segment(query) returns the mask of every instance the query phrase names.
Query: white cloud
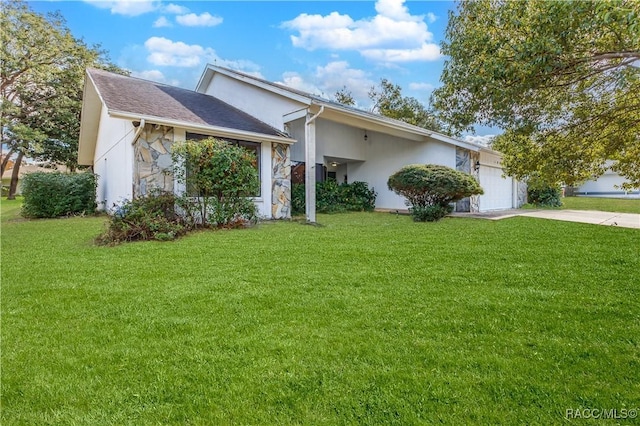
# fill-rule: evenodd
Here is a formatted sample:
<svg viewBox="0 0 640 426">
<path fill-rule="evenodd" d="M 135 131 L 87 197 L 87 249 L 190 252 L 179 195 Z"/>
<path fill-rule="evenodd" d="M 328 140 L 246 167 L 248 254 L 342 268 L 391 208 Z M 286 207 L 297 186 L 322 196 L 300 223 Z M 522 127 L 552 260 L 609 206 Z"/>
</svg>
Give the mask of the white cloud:
<svg viewBox="0 0 640 426">
<path fill-rule="evenodd" d="M 295 72 L 284 72 L 283 75 L 283 80 L 275 83 L 281 84 L 291 88 L 299 90 L 316 95 L 322 96 L 322 90 L 312 83 L 306 81 L 299 73 Z"/>
<path fill-rule="evenodd" d="M 421 91 L 432 91 L 435 87 L 435 86 L 429 83 L 421 82 L 423 83 L 417 83 L 413 82 L 409 84 L 409 88 L 412 90 Z"/>
<path fill-rule="evenodd" d="M 145 42 L 144 46 L 147 52 L 147 62 L 155 66 L 167 67 L 196 68 L 207 63 L 214 63 L 221 66 L 238 70 L 261 77 L 258 72 L 260 67 L 253 62 L 246 60 L 229 60 L 220 58 L 214 49 L 195 44 L 191 45 L 179 41 L 175 41 L 162 37 L 151 37 Z M 190 81 L 189 85 L 194 83 Z"/>
<path fill-rule="evenodd" d="M 431 19 L 431 17 L 411 15 L 403 0 L 377 0 L 375 7 L 378 14 L 374 17 L 355 21 L 349 16 L 334 12 L 326 16 L 302 14 L 291 20 L 282 23 L 280 27 L 298 32 L 290 37 L 293 45 L 310 51 L 318 49 L 349 50 L 358 50 L 365 57 L 376 61 L 389 62 L 428 61 L 440 58 L 439 46 L 433 42 L 433 34 L 429 31 L 424 19 Z"/>
<path fill-rule="evenodd" d="M 176 17 L 176 20 L 180 25 L 193 27 L 196 26 L 201 26 L 210 27 L 218 25 L 223 22 L 223 18 L 209 14 L 210 13 L 206 12 L 199 15 L 192 13 L 184 15 L 180 15 Z"/>
<path fill-rule="evenodd" d="M 464 141 L 479 144 L 485 146 L 489 146 L 493 139 L 497 135 L 486 135 L 482 136 L 476 135 L 467 135 L 465 136 L 464 137 Z"/>
<path fill-rule="evenodd" d="M 174 42 L 168 39 L 161 37 L 151 37 L 144 43 L 149 53 L 147 60 L 152 64 L 160 66 L 168 66 L 191 67 L 197 66 L 201 64 L 203 57 L 210 56 L 215 56 L 213 49 L 206 49 L 199 45 L 191 45 L 181 42 Z"/>
<path fill-rule="evenodd" d="M 345 87 L 350 91 L 358 106 L 370 103 L 368 96 L 368 92 L 371 87 L 375 85 L 375 82 L 369 78 L 367 72 L 359 69 L 351 68 L 347 61 L 335 61 L 329 63 L 325 66 L 318 66 L 313 73 L 305 77 L 297 72 L 288 72 L 283 74 L 283 80 L 278 83 L 319 96 L 331 99 L 337 91 Z"/>
<path fill-rule="evenodd" d="M 112 14 L 118 14 L 128 16 L 136 16 L 156 10 L 159 6 L 159 1 L 139 0 L 124 0 L 116 1 L 94 0 L 83 0 L 86 2 L 102 9 L 109 9 Z"/>
<path fill-rule="evenodd" d="M 438 45 L 427 43 L 423 43 L 420 47 L 413 49 L 366 49 L 361 51 L 362 56 L 375 61 L 386 62 L 402 62 L 425 61 L 431 61 L 439 59 L 441 56 Z"/>
<path fill-rule="evenodd" d="M 429 23 L 433 23 L 437 20 L 437 16 L 434 14 L 430 12 L 426 15 L 427 20 Z"/>
<path fill-rule="evenodd" d="M 172 26 L 171 22 L 166 18 L 167 17 L 161 16 L 153 23 L 153 27 L 156 28 L 166 27 L 170 27 Z"/>
<path fill-rule="evenodd" d="M 171 14 L 187 14 L 189 11 L 189 9 L 183 6 L 171 3 L 167 5 L 163 8 L 164 12 Z"/>
</svg>

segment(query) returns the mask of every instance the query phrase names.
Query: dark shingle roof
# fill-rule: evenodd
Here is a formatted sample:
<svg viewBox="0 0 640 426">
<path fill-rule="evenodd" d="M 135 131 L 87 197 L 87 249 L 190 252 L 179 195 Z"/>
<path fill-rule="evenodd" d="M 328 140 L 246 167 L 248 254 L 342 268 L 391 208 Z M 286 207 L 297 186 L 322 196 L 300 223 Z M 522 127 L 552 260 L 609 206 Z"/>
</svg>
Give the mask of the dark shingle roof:
<svg viewBox="0 0 640 426">
<path fill-rule="evenodd" d="M 262 134 L 271 136 L 286 137 L 283 133 L 252 116 L 212 96 L 185 89 L 112 73 L 103 70 L 89 69 L 88 71 L 101 97 L 110 111 L 116 111 L 135 115 L 150 116 L 200 125 L 206 125 Z"/>
</svg>

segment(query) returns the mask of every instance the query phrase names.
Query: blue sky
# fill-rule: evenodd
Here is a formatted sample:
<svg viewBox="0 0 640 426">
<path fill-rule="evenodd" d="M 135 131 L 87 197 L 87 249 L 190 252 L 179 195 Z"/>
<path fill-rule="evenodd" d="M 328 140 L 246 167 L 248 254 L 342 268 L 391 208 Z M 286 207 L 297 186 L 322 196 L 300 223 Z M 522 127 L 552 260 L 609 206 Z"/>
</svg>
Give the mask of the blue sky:
<svg viewBox="0 0 640 426">
<path fill-rule="evenodd" d="M 363 109 L 371 106 L 366 92 L 385 77 L 403 88 L 403 95 L 416 97 L 426 105 L 433 89 L 440 85 L 439 79 L 445 59 L 440 53 L 439 46 L 446 30 L 448 10 L 455 10 L 455 3 L 447 1 L 379 0 L 375 1 L 126 1 L 86 0 L 82 1 L 29 1 L 29 5 L 37 13 L 60 11 L 73 35 L 91 45 L 99 44 L 116 64 L 131 71 L 134 76 L 190 89 L 194 89 L 207 63 L 214 63 L 330 98 L 345 85 Z M 479 129 L 478 134 L 495 133 L 488 129 Z"/>
</svg>

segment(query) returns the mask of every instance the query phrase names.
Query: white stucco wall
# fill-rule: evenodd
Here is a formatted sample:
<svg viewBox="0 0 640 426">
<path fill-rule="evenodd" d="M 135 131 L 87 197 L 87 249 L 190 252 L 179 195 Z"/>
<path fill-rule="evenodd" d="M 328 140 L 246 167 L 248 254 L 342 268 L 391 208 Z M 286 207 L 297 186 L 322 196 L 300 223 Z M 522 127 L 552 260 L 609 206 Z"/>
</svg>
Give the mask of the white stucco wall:
<svg viewBox="0 0 640 426">
<path fill-rule="evenodd" d="M 257 118 L 266 123 L 279 130 L 284 130 L 283 116 L 287 114 L 306 107 L 304 104 L 288 99 L 265 90 L 242 82 L 219 73 L 216 73 L 207 87 L 204 93 L 214 96 Z"/>
<path fill-rule="evenodd" d="M 348 182 L 361 181 L 368 182 L 369 186 L 374 188 L 378 195 L 376 201 L 376 208 L 395 209 L 407 209 L 404 199 L 386 188 L 389 176 L 405 165 L 414 164 L 439 164 L 455 168 L 455 147 L 450 145 L 431 140 L 427 142 L 416 142 L 396 137 L 368 131 L 368 138 L 367 142 L 361 141 L 366 147 L 366 162 L 352 163 L 347 164 Z"/>
<path fill-rule="evenodd" d="M 611 170 L 607 170 L 603 175 L 596 179 L 585 182 L 585 183 L 577 188 L 576 193 L 583 195 L 599 195 L 622 196 L 630 194 L 636 194 L 640 193 L 638 188 L 628 191 L 621 189 L 621 185 L 626 182 L 626 179 Z"/>
<path fill-rule="evenodd" d="M 133 149 L 131 145 L 131 141 L 135 132 L 135 128 L 130 121 L 109 117 L 103 108 L 97 139 L 94 161 L 94 172 L 99 176 L 96 196 L 99 209 L 111 209 L 114 203 L 118 203 L 125 199 L 131 199 L 133 189 L 132 185 L 133 177 Z"/>
</svg>

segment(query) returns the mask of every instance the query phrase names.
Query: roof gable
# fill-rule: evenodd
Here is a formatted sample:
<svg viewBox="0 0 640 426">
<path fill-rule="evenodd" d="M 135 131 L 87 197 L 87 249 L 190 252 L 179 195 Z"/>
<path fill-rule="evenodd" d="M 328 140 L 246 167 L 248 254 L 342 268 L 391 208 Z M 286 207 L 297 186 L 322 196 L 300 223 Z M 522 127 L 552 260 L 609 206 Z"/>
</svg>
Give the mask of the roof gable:
<svg viewBox="0 0 640 426">
<path fill-rule="evenodd" d="M 417 141 L 423 141 L 429 138 L 444 143 L 468 149 L 473 151 L 486 150 L 484 146 L 473 142 L 469 142 L 395 119 L 384 116 L 329 100 L 322 97 L 280 84 L 272 82 L 238 71 L 215 65 L 208 64 L 196 87 L 196 91 L 205 91 L 212 78 L 213 74 L 219 73 L 285 97 L 298 101 L 302 101 L 315 106 L 313 110 L 317 111 L 318 107 L 323 107 L 325 111 L 322 117 L 339 122 L 363 127 Z"/>
<path fill-rule="evenodd" d="M 151 117 L 196 125 L 239 130 L 244 132 L 257 133 L 275 137 L 287 137 L 283 133 L 252 116 L 212 96 L 193 91 L 96 69 L 88 69 L 87 72 L 109 113 L 118 113 L 132 116 Z"/>
</svg>

